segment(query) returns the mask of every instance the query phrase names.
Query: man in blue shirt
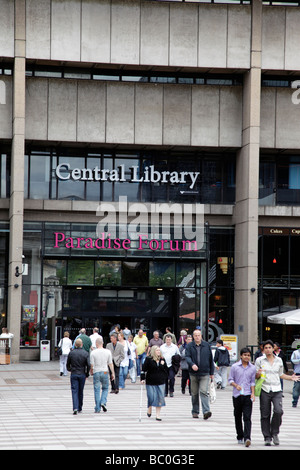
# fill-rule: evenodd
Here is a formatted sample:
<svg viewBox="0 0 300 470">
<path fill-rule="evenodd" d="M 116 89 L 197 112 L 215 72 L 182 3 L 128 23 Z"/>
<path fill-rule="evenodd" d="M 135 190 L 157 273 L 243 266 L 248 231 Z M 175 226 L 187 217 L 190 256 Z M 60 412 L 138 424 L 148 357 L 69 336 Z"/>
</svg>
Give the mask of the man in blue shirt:
<svg viewBox="0 0 300 470">
<path fill-rule="evenodd" d="M 298 376 L 300 376 L 300 346 L 299 344 L 297 350 L 294 351 L 291 357 L 291 361 L 294 367 L 294 373 Z M 298 382 L 294 382 L 292 397 L 293 395 L 292 404 L 293 407 L 297 407 L 299 397 L 300 393 L 300 381 L 296 381 Z"/>
<path fill-rule="evenodd" d="M 231 367 L 228 381 L 231 386 L 233 386 L 233 400 L 235 424 L 237 434 L 238 444 L 244 444 L 248 448 L 251 444 L 251 426 L 252 404 L 255 399 L 254 391 L 255 383 L 256 367 L 251 362 L 251 351 L 247 348 L 242 348 L 240 352 L 241 359 Z M 244 422 L 244 430 L 243 427 L 242 419 Z"/>
</svg>

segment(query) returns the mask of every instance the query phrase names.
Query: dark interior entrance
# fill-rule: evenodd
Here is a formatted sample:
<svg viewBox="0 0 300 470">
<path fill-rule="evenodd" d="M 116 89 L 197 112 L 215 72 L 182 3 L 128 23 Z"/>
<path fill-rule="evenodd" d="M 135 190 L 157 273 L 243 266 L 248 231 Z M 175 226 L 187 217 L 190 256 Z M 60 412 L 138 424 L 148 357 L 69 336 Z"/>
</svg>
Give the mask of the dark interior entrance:
<svg viewBox="0 0 300 470">
<path fill-rule="evenodd" d="M 65 287 L 63 293 L 62 327 L 63 331 L 69 331 L 72 340 L 78 335 L 78 331 L 82 328 L 86 328 L 88 335 L 92 334 L 93 327 L 98 327 L 103 337 L 106 344 L 109 340 L 109 333 L 117 323 L 122 330 L 127 326 L 131 331 L 135 335 L 140 328 L 143 328 L 149 338 L 151 338 L 154 330 L 158 329 L 163 334 L 167 325 L 175 328 L 177 310 L 176 305 L 176 289 L 131 288 L 127 289 L 100 289 L 81 287 L 71 288 Z"/>
</svg>

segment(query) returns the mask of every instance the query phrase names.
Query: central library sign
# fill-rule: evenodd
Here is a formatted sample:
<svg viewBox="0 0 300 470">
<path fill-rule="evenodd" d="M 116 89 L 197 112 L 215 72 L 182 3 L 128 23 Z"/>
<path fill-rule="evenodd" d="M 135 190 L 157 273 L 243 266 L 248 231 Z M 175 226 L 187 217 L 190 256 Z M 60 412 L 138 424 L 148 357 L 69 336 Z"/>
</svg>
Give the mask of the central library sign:
<svg viewBox="0 0 300 470">
<path fill-rule="evenodd" d="M 141 171 L 139 166 L 131 166 L 129 169 L 129 178 L 125 169 L 125 165 L 121 165 L 116 169 L 101 169 L 97 166 L 94 168 L 77 168 L 71 169 L 69 163 L 62 163 L 56 167 L 55 172 L 57 179 L 64 181 L 70 180 L 77 181 L 91 181 L 100 182 L 104 181 L 117 182 L 127 182 L 129 181 L 135 183 L 141 182 L 145 183 L 178 184 L 189 184 L 189 189 L 193 189 L 201 172 L 183 171 L 179 172 L 175 171 L 160 171 L 156 170 L 154 165 L 147 166 Z"/>
</svg>

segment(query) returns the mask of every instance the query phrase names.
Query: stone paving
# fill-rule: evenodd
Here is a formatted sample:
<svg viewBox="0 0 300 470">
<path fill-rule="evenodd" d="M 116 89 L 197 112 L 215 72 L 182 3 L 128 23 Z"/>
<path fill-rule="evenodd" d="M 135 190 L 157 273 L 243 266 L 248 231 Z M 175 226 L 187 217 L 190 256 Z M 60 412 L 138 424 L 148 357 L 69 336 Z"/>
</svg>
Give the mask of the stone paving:
<svg viewBox="0 0 300 470">
<path fill-rule="evenodd" d="M 92 378 L 88 379 L 85 387 L 83 412 L 75 417 L 72 413 L 72 404 L 69 377 L 59 377 L 59 361 L 50 362 L 33 362 L 0 366 L 0 450 L 84 450 L 121 451 L 122 456 L 126 450 L 142 451 L 146 450 L 188 452 L 203 450 L 242 450 L 248 452 L 255 450 L 300 450 L 300 405 L 296 408 L 292 408 L 291 403 L 292 382 L 284 381 L 283 422 L 280 433 L 280 446 L 265 447 L 260 429 L 259 400 L 254 403 L 252 418 L 252 445 L 248 448 L 237 444 L 234 424 L 231 387 L 227 386 L 224 390 L 217 390 L 217 401 L 211 405 L 212 417 L 207 420 L 191 418 L 191 400 L 189 394 L 182 395 L 180 389 L 180 378 L 176 377 L 175 393 L 173 398 L 166 398 L 166 407 L 161 411 L 162 422 L 157 422 L 154 417 L 148 418 L 146 414 L 146 390 L 138 383 L 132 384 L 127 379 L 126 388 L 117 395 L 108 394 L 108 413 L 95 414 Z"/>
</svg>

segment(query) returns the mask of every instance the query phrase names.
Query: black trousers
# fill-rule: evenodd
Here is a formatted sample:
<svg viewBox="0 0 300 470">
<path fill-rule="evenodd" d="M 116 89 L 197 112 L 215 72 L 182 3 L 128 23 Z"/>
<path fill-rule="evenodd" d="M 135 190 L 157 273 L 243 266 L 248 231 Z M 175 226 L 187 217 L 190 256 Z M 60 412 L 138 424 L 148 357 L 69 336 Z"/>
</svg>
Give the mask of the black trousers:
<svg viewBox="0 0 300 470">
<path fill-rule="evenodd" d="M 233 397 L 233 401 L 235 422 L 236 431 L 238 440 L 242 440 L 251 439 L 251 429 L 252 401 L 250 395 L 241 395 L 237 397 Z M 242 425 L 244 421 L 244 426 Z"/>
<path fill-rule="evenodd" d="M 168 393 L 168 392 L 172 393 L 174 392 L 175 378 L 175 372 L 172 366 L 168 368 L 168 377 L 165 384 L 165 395 L 169 394 Z"/>
<path fill-rule="evenodd" d="M 184 369 L 182 370 L 181 387 L 182 391 L 184 391 L 186 387 L 188 380 L 189 382 L 189 393 L 191 393 L 191 387 L 189 377 L 189 370 Z"/>
<path fill-rule="evenodd" d="M 283 409 L 282 408 L 282 391 L 268 393 L 263 390 L 261 391 L 260 400 L 261 426 L 262 433 L 265 439 L 272 439 L 272 437 L 279 434 L 279 430 L 282 422 Z M 273 414 L 272 411 L 272 404 L 273 406 Z"/>
<path fill-rule="evenodd" d="M 111 372 L 109 368 L 110 377 L 111 389 L 113 391 L 119 390 L 119 379 L 120 367 L 119 367 L 114 364 L 114 380 L 111 379 Z"/>
</svg>

